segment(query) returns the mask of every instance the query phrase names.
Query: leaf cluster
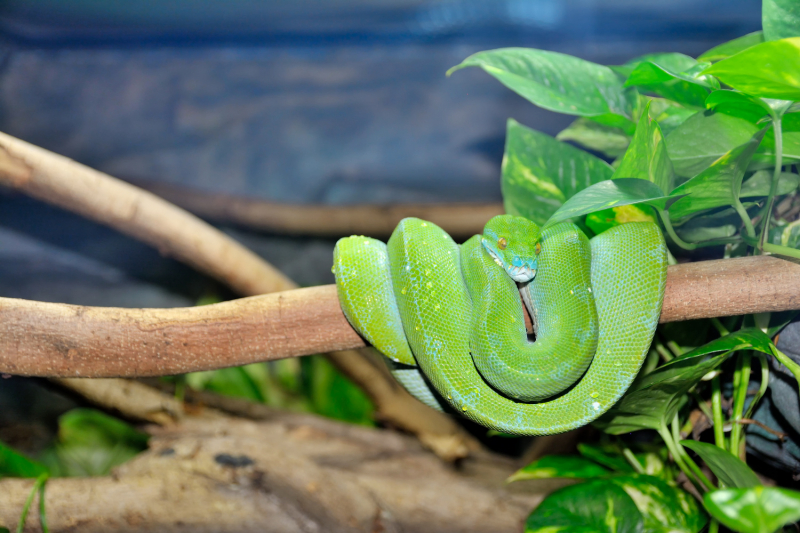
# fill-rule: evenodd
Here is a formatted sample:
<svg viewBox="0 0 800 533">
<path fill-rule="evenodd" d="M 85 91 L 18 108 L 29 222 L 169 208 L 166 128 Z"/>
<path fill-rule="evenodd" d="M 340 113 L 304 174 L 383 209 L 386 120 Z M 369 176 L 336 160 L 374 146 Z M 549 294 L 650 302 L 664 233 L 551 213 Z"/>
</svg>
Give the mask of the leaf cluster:
<svg viewBox="0 0 800 533">
<path fill-rule="evenodd" d="M 448 72 L 477 66 L 537 106 L 577 118 L 554 138 L 509 119 L 502 169 L 502 191 L 506 211 L 545 226 L 571 219 L 591 237 L 624 222 L 647 220 L 661 224 L 672 253 L 691 259 L 699 248 L 710 248 L 706 256 L 728 257 L 768 253 L 800 258 L 800 200 L 798 196 L 800 153 L 800 7 L 790 0 L 764 0 L 762 30 L 715 47 L 696 58 L 676 53 L 648 54 L 611 67 L 552 52 L 520 48 L 492 50 L 474 54 Z M 762 485 L 759 477 L 743 462 L 746 436 L 743 429 L 768 386 L 768 357 L 774 357 L 800 378 L 800 367 L 775 348 L 772 338 L 788 320 L 785 316 L 760 315 L 661 327 L 644 368 L 628 391 L 595 425 L 616 441 L 615 462 L 582 446 L 580 457 L 548 456 L 522 469 L 509 480 L 556 477 L 587 480 L 552 493 L 530 516 L 526 531 L 700 531 L 710 515 L 709 531 L 717 531 L 720 523 L 739 532 L 769 532 L 800 518 L 800 492 Z M 634 454 L 623 442 L 642 429 L 660 437 L 662 453 L 672 459 L 656 472 L 647 470 L 659 453 Z M 702 496 L 703 511 L 675 485 L 675 471 Z M 713 432 L 713 444 L 704 441 L 699 419 Z M 752 363 L 759 363 L 760 378 L 751 383 Z"/>
</svg>

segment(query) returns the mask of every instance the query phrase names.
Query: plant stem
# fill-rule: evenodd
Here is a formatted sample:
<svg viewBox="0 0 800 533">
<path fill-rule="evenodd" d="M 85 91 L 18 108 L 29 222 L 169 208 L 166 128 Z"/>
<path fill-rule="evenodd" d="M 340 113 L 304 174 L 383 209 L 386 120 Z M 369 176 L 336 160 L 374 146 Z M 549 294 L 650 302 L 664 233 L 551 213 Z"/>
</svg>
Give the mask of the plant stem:
<svg viewBox="0 0 800 533">
<path fill-rule="evenodd" d="M 741 218 L 745 226 L 746 233 L 750 238 L 755 239 L 756 237 L 755 230 L 751 220 L 740 200 L 737 198 L 732 205 Z"/>
<path fill-rule="evenodd" d="M 761 245 L 762 251 L 767 252 L 774 254 L 786 256 L 800 259 L 800 250 L 784 246 L 768 243 L 764 243 Z"/>
<path fill-rule="evenodd" d="M 715 445 L 725 450 L 724 422 L 722 413 L 720 379 L 718 375 L 712 379 L 712 402 L 713 424 L 715 441 Z"/>
<path fill-rule="evenodd" d="M 787 367 L 794 376 L 800 386 L 800 366 L 796 363 L 790 358 L 781 352 L 776 346 L 772 345 L 771 348 L 773 354 L 783 365 Z"/>
<path fill-rule="evenodd" d="M 763 250 L 768 236 L 770 222 L 782 167 L 782 125 L 781 120 L 782 114 L 772 113 L 772 119 L 775 141 L 775 165 L 771 184 L 766 206 L 766 210 L 763 217 L 760 237 L 759 239 L 760 249 Z"/>
<path fill-rule="evenodd" d="M 623 446 L 622 449 L 623 455 L 631 466 L 637 473 L 642 474 L 646 473 L 644 469 L 639 461 L 628 447 Z"/>
<path fill-rule="evenodd" d="M 677 447 L 669 431 L 664 424 L 662 427 L 658 429 L 658 432 L 664 441 L 675 462 L 681 470 L 700 492 L 704 492 L 705 490 L 702 486 L 699 480 L 684 461 L 683 457 L 677 449 Z"/>
<path fill-rule="evenodd" d="M 732 423 L 730 442 L 730 452 L 744 461 L 744 459 L 741 448 L 741 439 L 743 427 L 739 422 L 742 418 L 749 383 L 751 355 L 749 351 L 743 351 L 738 355 L 734 377 L 734 382 Z"/>
<path fill-rule="evenodd" d="M 672 436 L 678 453 L 682 455 L 683 460 L 701 483 L 705 486 L 707 490 L 712 490 L 714 486 L 698 466 L 691 458 L 680 443 L 681 438 L 679 431 L 679 421 L 677 413 L 676 413 L 671 424 Z"/>
<path fill-rule="evenodd" d="M 34 498 L 37 492 L 40 492 L 49 477 L 49 473 L 43 473 L 37 478 L 29 495 L 25 503 L 16 529 L 16 533 L 23 533 L 28 514 Z M 43 496 L 43 490 L 40 495 L 41 499 Z M 41 508 L 41 502 L 40 504 L 40 510 Z"/>
<path fill-rule="evenodd" d="M 761 373 L 761 380 L 759 390 L 749 405 L 747 410 L 743 416 L 744 419 L 751 419 L 756 405 L 764 395 L 768 387 L 769 377 L 769 369 L 766 357 L 762 352 L 755 352 L 758 357 Z"/>
<path fill-rule="evenodd" d="M 718 533 L 719 529 L 719 522 L 711 517 L 709 524 L 708 531 L 708 533 Z"/>
<path fill-rule="evenodd" d="M 712 324 L 717 329 L 721 336 L 725 336 L 729 334 L 730 334 L 730 332 L 722 323 L 718 318 L 714 317 L 713 317 L 709 320 L 711 320 Z"/>
<path fill-rule="evenodd" d="M 697 248 L 695 244 L 684 241 L 676 234 L 672 226 L 669 213 L 666 209 L 662 210 L 657 210 L 660 216 L 666 232 L 674 243 L 681 248 L 688 250 L 693 250 Z"/>
</svg>

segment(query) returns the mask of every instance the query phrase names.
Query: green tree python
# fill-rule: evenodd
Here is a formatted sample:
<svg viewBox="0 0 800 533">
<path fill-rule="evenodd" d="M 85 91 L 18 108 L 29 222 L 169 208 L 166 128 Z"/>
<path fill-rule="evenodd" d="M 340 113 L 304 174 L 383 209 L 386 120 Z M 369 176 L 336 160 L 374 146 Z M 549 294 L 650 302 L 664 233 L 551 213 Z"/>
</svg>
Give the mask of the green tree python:
<svg viewBox="0 0 800 533">
<path fill-rule="evenodd" d="M 488 428 L 515 435 L 544 435 L 567 431 L 592 422 L 621 398 L 636 376 L 648 352 L 660 314 L 666 279 L 666 248 L 659 227 L 646 221 L 615 226 L 590 240 L 570 221 L 543 228 L 524 218 L 504 214 L 487 222 L 482 235 L 476 235 L 460 246 L 436 224 L 411 217 L 401 221 L 386 244 L 372 238 L 351 236 L 337 242 L 333 265 L 341 308 L 353 328 L 388 359 L 394 376 L 412 395 L 433 408 L 455 411 Z M 520 293 L 532 317 L 536 341 L 530 341 L 526 332 Z"/>
</svg>

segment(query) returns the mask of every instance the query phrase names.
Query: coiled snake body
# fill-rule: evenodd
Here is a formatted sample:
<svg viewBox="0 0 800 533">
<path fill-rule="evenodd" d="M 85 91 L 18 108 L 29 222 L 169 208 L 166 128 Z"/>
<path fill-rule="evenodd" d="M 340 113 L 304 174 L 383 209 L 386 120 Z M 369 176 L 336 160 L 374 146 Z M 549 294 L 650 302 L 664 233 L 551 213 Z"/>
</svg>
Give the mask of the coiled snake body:
<svg viewBox="0 0 800 533">
<path fill-rule="evenodd" d="M 554 434 L 585 425 L 609 409 L 626 392 L 646 357 L 660 314 L 666 279 L 666 247 L 657 225 L 643 221 L 616 226 L 589 241 L 577 227 L 565 221 L 543 230 L 525 218 L 503 215 L 489 220 L 482 234 L 459 246 L 436 224 L 413 218 L 403 219 L 386 244 L 371 238 L 353 236 L 339 240 L 334 253 L 334 269 L 341 307 L 355 329 L 389 359 L 394 376 L 417 398 L 435 408 L 449 407 L 473 421 L 502 432 L 520 435 Z M 520 291 L 533 318 L 536 340 L 530 343 L 525 330 Z"/>
</svg>

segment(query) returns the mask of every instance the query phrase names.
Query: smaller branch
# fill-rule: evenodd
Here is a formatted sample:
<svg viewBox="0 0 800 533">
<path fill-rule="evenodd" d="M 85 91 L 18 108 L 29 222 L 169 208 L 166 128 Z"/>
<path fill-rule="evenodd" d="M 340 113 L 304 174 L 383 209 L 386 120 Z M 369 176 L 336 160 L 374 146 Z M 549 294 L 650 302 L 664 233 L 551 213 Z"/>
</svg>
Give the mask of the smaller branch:
<svg viewBox="0 0 800 533">
<path fill-rule="evenodd" d="M 756 420 L 747 418 L 742 418 L 731 422 L 743 425 L 747 425 L 751 424 L 755 425 L 769 433 L 774 435 L 782 441 L 787 437 L 787 434 L 777 431 L 771 428 Z"/>
<path fill-rule="evenodd" d="M 205 219 L 236 224 L 244 227 L 281 234 L 338 237 L 354 234 L 375 237 L 388 237 L 403 218 L 415 217 L 434 222 L 456 239 L 465 239 L 483 231 L 483 226 L 491 217 L 505 213 L 501 203 L 361 205 L 334 206 L 292 205 L 214 193 L 202 192 L 192 189 L 145 180 L 129 180 L 133 183 Z"/>
</svg>

